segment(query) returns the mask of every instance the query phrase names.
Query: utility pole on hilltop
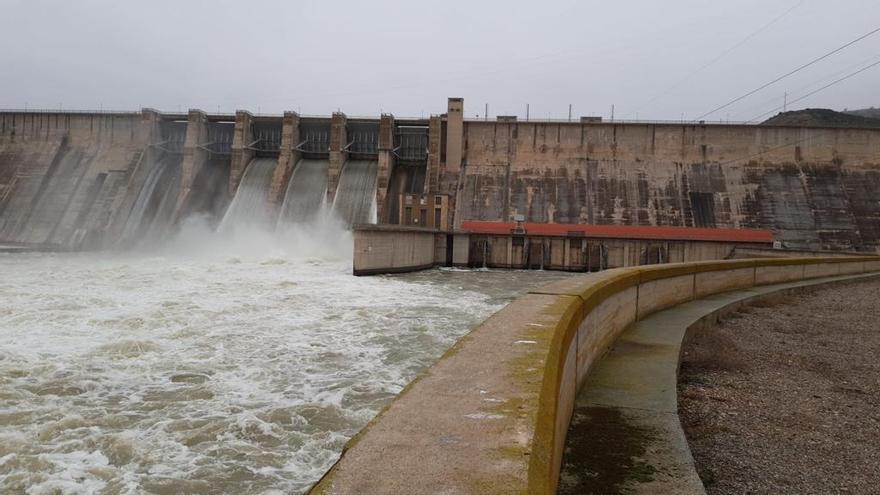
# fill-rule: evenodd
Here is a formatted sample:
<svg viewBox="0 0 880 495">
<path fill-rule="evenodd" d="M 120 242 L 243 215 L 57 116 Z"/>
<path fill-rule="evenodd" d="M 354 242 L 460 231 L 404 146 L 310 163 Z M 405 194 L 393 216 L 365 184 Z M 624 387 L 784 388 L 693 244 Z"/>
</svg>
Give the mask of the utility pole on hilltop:
<svg viewBox="0 0 880 495">
<path fill-rule="evenodd" d="M 571 122 L 572 118 L 572 104 L 569 104 L 568 111 L 568 121 Z"/>
<path fill-rule="evenodd" d="M 484 113 L 484 120 L 488 120 L 488 103 L 485 104 Z"/>
<path fill-rule="evenodd" d="M 527 102 L 526 107 L 526 116 L 525 120 L 528 121 L 529 121 L 529 105 Z"/>
</svg>

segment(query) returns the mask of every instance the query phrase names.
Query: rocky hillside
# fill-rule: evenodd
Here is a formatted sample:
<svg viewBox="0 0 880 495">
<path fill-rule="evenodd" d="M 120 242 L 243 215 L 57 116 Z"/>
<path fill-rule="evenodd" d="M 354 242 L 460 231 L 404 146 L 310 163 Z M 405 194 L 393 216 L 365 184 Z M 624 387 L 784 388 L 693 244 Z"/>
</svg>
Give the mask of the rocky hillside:
<svg viewBox="0 0 880 495">
<path fill-rule="evenodd" d="M 880 110 L 868 109 L 849 112 L 840 112 L 828 109 L 813 109 L 809 108 L 802 110 L 783 112 L 763 122 L 762 125 L 794 126 L 803 127 L 845 127 L 868 128 L 880 128 L 880 118 L 872 118 L 852 112 L 866 112 L 871 111 L 880 112 Z"/>
<path fill-rule="evenodd" d="M 876 119 L 880 119 L 880 108 L 871 107 L 864 109 L 848 110 L 844 110 L 844 113 L 870 118 Z"/>
</svg>

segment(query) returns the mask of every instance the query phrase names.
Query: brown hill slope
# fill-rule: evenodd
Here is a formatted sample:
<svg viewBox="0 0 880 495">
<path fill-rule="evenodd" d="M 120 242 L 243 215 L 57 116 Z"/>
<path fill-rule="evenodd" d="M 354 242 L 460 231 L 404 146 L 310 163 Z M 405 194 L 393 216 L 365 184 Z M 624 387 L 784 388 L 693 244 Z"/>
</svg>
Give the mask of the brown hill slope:
<svg viewBox="0 0 880 495">
<path fill-rule="evenodd" d="M 844 113 L 870 118 L 876 119 L 880 119 L 880 108 L 869 107 L 871 108 L 848 110 L 844 110 Z"/>
<path fill-rule="evenodd" d="M 849 113 L 839 112 L 828 109 L 811 109 L 783 112 L 761 123 L 761 125 L 794 126 L 803 127 L 842 127 L 865 128 L 880 128 L 880 119 L 866 117 Z"/>
</svg>

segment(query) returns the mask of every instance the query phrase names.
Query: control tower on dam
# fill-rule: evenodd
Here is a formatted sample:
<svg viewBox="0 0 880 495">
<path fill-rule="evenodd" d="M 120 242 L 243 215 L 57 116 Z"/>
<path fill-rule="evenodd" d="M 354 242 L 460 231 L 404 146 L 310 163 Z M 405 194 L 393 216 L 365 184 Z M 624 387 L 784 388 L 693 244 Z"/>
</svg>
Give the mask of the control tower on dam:
<svg viewBox="0 0 880 495">
<path fill-rule="evenodd" d="M 464 100 L 450 97 L 446 113 L 423 119 L 399 118 L 389 114 L 365 118 L 336 113 L 329 116 L 284 115 L 211 114 L 196 109 L 185 113 L 162 113 L 148 108 L 137 113 L 0 111 L 0 243 L 66 249 L 106 248 L 167 235 L 185 218 L 198 213 L 218 227 L 245 178 L 260 179 L 253 201 L 262 201 L 271 224 L 305 221 L 323 207 L 349 225 L 366 223 L 412 225 L 450 231 L 469 221 L 575 224 L 768 229 L 787 249 L 875 251 L 880 247 L 880 130 L 679 122 L 617 122 L 588 117 L 565 121 L 535 121 L 502 116 L 492 120 L 464 119 Z M 257 164 L 262 173 L 246 171 Z"/>
</svg>

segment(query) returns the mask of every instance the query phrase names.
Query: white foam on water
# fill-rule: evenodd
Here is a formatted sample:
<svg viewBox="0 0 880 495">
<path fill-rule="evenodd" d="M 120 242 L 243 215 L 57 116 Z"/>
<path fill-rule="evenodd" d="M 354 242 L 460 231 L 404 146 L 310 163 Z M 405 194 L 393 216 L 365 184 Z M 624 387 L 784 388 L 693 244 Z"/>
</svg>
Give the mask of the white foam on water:
<svg viewBox="0 0 880 495">
<path fill-rule="evenodd" d="M 338 457 L 345 442 L 362 427 L 419 372 L 441 355 L 454 341 L 509 300 L 513 294 L 548 280 L 550 275 L 482 273 L 437 270 L 403 277 L 351 277 L 351 234 L 331 225 L 296 227 L 277 235 L 237 228 L 233 235 L 214 234 L 196 222 L 187 224 L 178 237 L 160 249 L 141 253 L 70 254 L 24 253 L 0 255 L 0 493 L 177 493 L 191 491 L 228 493 L 301 492 L 317 480 Z"/>
</svg>

